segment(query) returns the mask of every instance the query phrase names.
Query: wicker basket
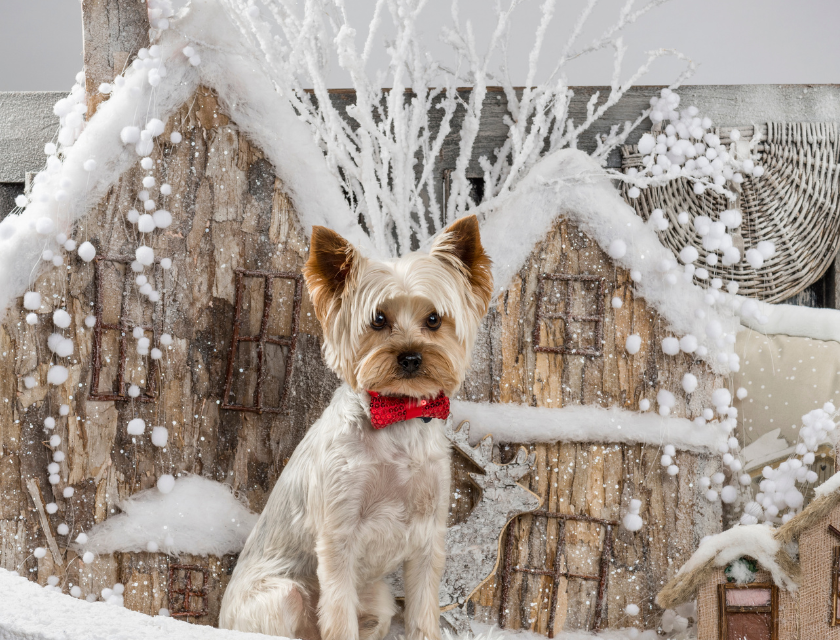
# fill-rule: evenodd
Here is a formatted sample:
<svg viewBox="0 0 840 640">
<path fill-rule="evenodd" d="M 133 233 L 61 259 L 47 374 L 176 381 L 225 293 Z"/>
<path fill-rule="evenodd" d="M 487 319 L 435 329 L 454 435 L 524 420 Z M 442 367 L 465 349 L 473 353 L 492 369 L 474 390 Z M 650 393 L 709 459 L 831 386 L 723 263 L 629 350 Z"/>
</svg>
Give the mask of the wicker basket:
<svg viewBox="0 0 840 640">
<path fill-rule="evenodd" d="M 832 263 L 840 245 L 840 137 L 836 123 L 769 123 L 759 127 L 758 163 L 766 169 L 764 175 L 757 179 L 748 176 L 740 186 L 735 204 L 709 190 L 700 195 L 695 194 L 690 183 L 684 179 L 675 180 L 662 187 L 648 187 L 635 201 L 626 197 L 627 184 L 622 187 L 626 199 L 645 220 L 655 208 L 661 208 L 671 223 L 668 229 L 659 233 L 660 240 L 677 254 L 684 246 L 693 245 L 701 255 L 696 264 L 708 268 L 710 276 L 738 282 L 740 294 L 772 302 L 785 300 L 802 291 L 820 278 Z M 720 211 L 737 207 L 743 214 L 743 224 L 732 234 L 742 254 L 764 240 L 775 242 L 776 254 L 755 271 L 744 260 L 726 268 L 720 262 L 714 267 L 706 266 L 702 239 L 696 234 L 692 222 L 695 217 L 704 215 L 716 220 Z M 622 147 L 622 168 L 641 167 L 641 156 L 634 145 Z M 742 145 L 755 134 L 754 127 L 739 127 Z M 730 126 L 716 131 L 724 144 L 730 144 Z M 686 210 L 691 218 L 688 224 L 680 225 L 676 216 Z"/>
</svg>

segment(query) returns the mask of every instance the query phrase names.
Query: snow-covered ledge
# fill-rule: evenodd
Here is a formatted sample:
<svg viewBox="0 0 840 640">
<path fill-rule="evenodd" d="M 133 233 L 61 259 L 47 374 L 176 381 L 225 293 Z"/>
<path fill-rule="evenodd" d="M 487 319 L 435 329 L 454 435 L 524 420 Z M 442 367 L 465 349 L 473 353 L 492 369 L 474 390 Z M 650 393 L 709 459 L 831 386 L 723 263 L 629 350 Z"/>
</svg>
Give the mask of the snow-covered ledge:
<svg viewBox="0 0 840 640">
<path fill-rule="evenodd" d="M 101 602 L 92 603 L 50 590 L 4 569 L 0 569 L 0 640 L 126 640 L 250 640 L 269 639 L 267 635 L 217 629 L 209 626 L 191 624 L 173 618 L 147 615 Z"/>
<path fill-rule="evenodd" d="M 559 408 L 534 407 L 510 403 L 480 403 L 452 400 L 451 409 L 456 423 L 467 419 L 471 424 L 470 439 L 473 444 L 490 434 L 496 442 L 528 443 L 561 441 L 572 442 L 639 443 L 656 445 L 671 444 L 678 449 L 701 452 L 717 452 L 719 444 L 726 442 L 727 434 L 713 423 L 700 428 L 687 418 L 663 417 L 655 413 L 642 413 L 613 407 L 608 409 L 587 405 L 578 405 Z"/>
<path fill-rule="evenodd" d="M 833 309 L 820 309 L 788 304 L 770 304 L 755 300 L 744 301 L 740 307 L 741 323 L 745 326 L 761 333 L 774 335 L 779 334 L 796 337 L 803 337 L 821 340 L 829 340 L 840 342 L 840 311 Z M 756 317 L 763 317 L 768 321 L 759 323 Z"/>
</svg>

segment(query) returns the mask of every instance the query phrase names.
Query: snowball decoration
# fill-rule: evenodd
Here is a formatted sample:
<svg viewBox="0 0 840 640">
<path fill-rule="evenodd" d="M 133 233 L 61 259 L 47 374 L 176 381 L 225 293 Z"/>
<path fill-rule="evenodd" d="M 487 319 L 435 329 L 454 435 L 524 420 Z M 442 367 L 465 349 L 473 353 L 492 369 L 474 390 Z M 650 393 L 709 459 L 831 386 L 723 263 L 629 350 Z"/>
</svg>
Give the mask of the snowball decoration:
<svg viewBox="0 0 840 640">
<path fill-rule="evenodd" d="M 56 473 L 55 473 L 48 476 L 48 482 L 52 485 L 56 485 L 61 481 L 60 476 Z"/>
<path fill-rule="evenodd" d="M 64 249 L 69 252 L 71 252 L 75 251 L 77 245 L 75 241 L 73 240 L 67 240 L 67 241 L 63 243 Z"/>
<path fill-rule="evenodd" d="M 770 241 L 760 241 L 756 247 L 757 250 L 761 255 L 764 260 L 768 260 L 774 256 L 775 252 L 775 244 Z"/>
<path fill-rule="evenodd" d="M 28 310 L 35 311 L 41 308 L 42 301 L 41 294 L 33 291 L 29 291 L 24 294 L 23 303 L 24 308 Z"/>
<path fill-rule="evenodd" d="M 60 328 L 66 328 L 70 326 L 71 320 L 70 315 L 64 309 L 59 309 L 54 312 L 53 317 L 53 321 L 56 326 Z"/>
<path fill-rule="evenodd" d="M 148 189 L 149 188 L 153 187 L 155 184 L 155 180 L 153 176 L 147 176 L 143 178 L 142 183 L 144 187 Z"/>
<path fill-rule="evenodd" d="M 643 134 L 638 143 L 638 149 L 639 153 L 643 155 L 647 155 L 651 153 L 654 149 L 656 145 L 656 141 L 654 137 L 649 133 Z"/>
<path fill-rule="evenodd" d="M 630 271 L 630 277 L 632 281 L 636 282 L 640 282 L 642 278 L 641 272 L 635 269 Z"/>
<path fill-rule="evenodd" d="M 77 585 L 74 585 L 70 590 L 70 595 L 75 598 L 80 598 L 82 594 L 81 588 Z"/>
<path fill-rule="evenodd" d="M 168 440 L 168 429 L 162 426 L 153 427 L 151 434 L 151 440 L 154 445 L 158 447 L 166 447 Z"/>
<path fill-rule="evenodd" d="M 686 353 L 693 353 L 697 350 L 698 346 L 698 342 L 696 337 L 690 334 L 688 334 L 679 339 L 679 346 L 680 350 Z"/>
<path fill-rule="evenodd" d="M 686 393 L 691 393 L 695 391 L 698 385 L 698 381 L 695 375 L 690 373 L 686 373 L 682 379 L 682 387 Z"/>
<path fill-rule="evenodd" d="M 125 145 L 137 143 L 140 139 L 140 131 L 139 127 L 135 126 L 127 126 L 122 129 L 120 133 L 120 137 L 122 141 Z"/>
<path fill-rule="evenodd" d="M 59 535 L 65 535 L 69 534 L 69 527 L 66 523 L 62 523 L 57 526 L 56 531 Z"/>
<path fill-rule="evenodd" d="M 162 134 L 165 128 L 164 123 L 160 119 L 154 118 L 147 122 L 145 129 L 147 131 L 154 137 L 156 137 Z"/>
<path fill-rule="evenodd" d="M 58 463 L 63 462 L 65 458 L 65 455 L 63 451 L 55 451 L 53 455 L 53 460 Z"/>
<path fill-rule="evenodd" d="M 21 194 L 16 197 L 14 201 L 16 206 L 20 208 L 24 208 L 29 203 L 28 199 L 25 195 Z"/>
<path fill-rule="evenodd" d="M 160 337 L 159 340 L 160 344 L 164 346 L 168 346 L 172 344 L 173 340 L 171 335 L 167 333 L 163 333 Z"/>
<path fill-rule="evenodd" d="M 95 171 L 97 165 L 95 160 L 91 159 L 87 159 L 83 164 L 83 169 L 87 172 L 91 172 Z"/>
<path fill-rule="evenodd" d="M 34 549 L 33 553 L 34 557 L 40 559 L 40 558 L 44 558 L 46 555 L 46 549 L 42 547 L 38 547 Z"/>
<path fill-rule="evenodd" d="M 68 357 L 73 354 L 74 349 L 74 345 L 71 339 L 65 338 L 59 342 L 55 351 L 56 355 L 60 357 Z"/>
<path fill-rule="evenodd" d="M 153 231 L 156 227 L 155 222 L 151 214 L 144 214 L 139 217 L 137 224 L 138 230 L 142 233 L 149 233 Z"/>
<path fill-rule="evenodd" d="M 150 357 L 154 360 L 160 360 L 162 356 L 162 352 L 157 348 L 152 348 L 150 353 Z"/>
<path fill-rule="evenodd" d="M 43 422 L 45 429 L 50 430 L 54 429 L 56 425 L 56 422 L 54 418 L 50 416 L 46 417 Z"/>
<path fill-rule="evenodd" d="M 159 477 L 156 485 L 158 489 L 161 493 L 166 494 L 170 493 L 174 487 L 175 482 L 175 478 L 170 474 L 164 474 Z"/>
<path fill-rule="evenodd" d="M 614 259 L 618 259 L 624 257 L 627 251 L 627 246 L 625 242 L 620 239 L 616 239 L 611 242 L 608 248 L 607 252 L 610 257 Z"/>
<path fill-rule="evenodd" d="M 193 66 L 198 66 L 201 64 L 201 60 L 200 56 L 198 54 L 191 56 L 189 59 L 189 63 Z"/>
<path fill-rule="evenodd" d="M 639 606 L 635 604 L 628 604 L 624 610 L 626 615 L 631 616 L 635 616 L 639 614 L 640 610 Z"/>
<path fill-rule="evenodd" d="M 617 296 L 614 296 L 611 300 L 611 304 L 612 308 L 617 309 L 621 308 L 623 306 L 623 302 L 621 298 Z"/>
<path fill-rule="evenodd" d="M 173 144 L 177 144 L 181 142 L 182 140 L 182 136 L 179 132 L 175 131 L 173 131 L 170 135 L 170 140 Z"/>
<path fill-rule="evenodd" d="M 642 528 L 643 524 L 642 518 L 639 515 L 640 509 L 642 504 L 640 500 L 636 499 L 631 499 L 628 512 L 623 518 L 622 523 L 625 529 L 632 532 L 638 531 Z"/>
<path fill-rule="evenodd" d="M 694 263 L 699 257 L 699 253 L 695 247 L 688 245 L 681 250 L 679 254 L 680 260 L 685 264 Z"/>
<path fill-rule="evenodd" d="M 135 398 L 139 397 L 140 393 L 140 390 L 138 386 L 134 384 L 133 384 L 131 385 L 130 385 L 128 390 L 128 394 L 131 398 Z"/>
<path fill-rule="evenodd" d="M 746 251 L 745 258 L 752 268 L 757 269 L 761 267 L 764 263 L 764 258 L 762 254 L 757 249 L 753 248 Z"/>
<path fill-rule="evenodd" d="M 92 243 L 85 241 L 79 247 L 77 252 L 80 258 L 85 262 L 91 262 L 95 258 L 96 254 L 96 250 Z"/>
<path fill-rule="evenodd" d="M 735 209 L 723 211 L 720 215 L 720 221 L 729 229 L 737 228 L 742 224 L 742 215 L 740 211 Z"/>
<path fill-rule="evenodd" d="M 146 170 L 151 170 L 154 164 L 151 158 L 149 157 L 145 157 L 143 158 L 142 158 L 140 163 L 142 168 Z M 151 142 L 148 143 L 151 145 Z"/>
<path fill-rule="evenodd" d="M 731 403 L 732 398 L 731 394 L 728 389 L 723 388 L 719 388 L 714 390 L 712 394 L 712 402 L 715 407 L 728 407 Z"/>
<path fill-rule="evenodd" d="M 160 266 L 164 269 L 166 270 L 170 268 L 172 264 L 172 262 L 170 258 L 163 258 L 160 262 Z"/>
<path fill-rule="evenodd" d="M 157 227 L 162 229 L 170 226 L 172 222 L 172 216 L 170 212 L 163 209 L 158 209 L 153 215 L 154 222 Z"/>
<path fill-rule="evenodd" d="M 76 490 L 72 487 L 65 487 L 62 493 L 63 497 L 66 498 L 70 498 L 74 495 L 75 491 Z"/>
<path fill-rule="evenodd" d="M 61 438 L 59 435 L 55 434 L 50 438 L 49 442 L 50 446 L 55 447 L 59 446 L 61 443 Z"/>
<path fill-rule="evenodd" d="M 50 367 L 47 376 L 47 382 L 55 386 L 63 384 L 68 379 L 68 370 L 64 366 L 58 365 L 54 365 Z"/>
<path fill-rule="evenodd" d="M 140 418 L 134 418 L 128 422 L 127 429 L 128 434 L 133 435 L 142 435 L 145 430 L 145 421 Z"/>
<path fill-rule="evenodd" d="M 665 389 L 660 389 L 657 394 L 657 403 L 662 406 L 673 408 L 675 404 L 675 399 L 674 394 L 669 391 Z"/>
<path fill-rule="evenodd" d="M 37 314 L 33 313 L 28 313 L 25 319 L 27 324 L 30 325 L 36 325 L 38 322 L 38 318 Z"/>
<path fill-rule="evenodd" d="M 641 337 L 637 334 L 632 334 L 626 338 L 625 348 L 627 352 L 632 355 L 636 354 L 640 350 L 641 344 Z"/>
<path fill-rule="evenodd" d="M 56 503 L 52 502 L 45 504 L 45 508 L 47 512 L 48 513 L 52 515 L 58 511 L 58 507 Z"/>
<path fill-rule="evenodd" d="M 641 411 L 646 411 L 650 409 L 650 401 L 647 399 L 642 399 L 639 404 L 639 407 Z"/>
<path fill-rule="evenodd" d="M 172 191 L 171 185 L 165 183 L 160 186 L 160 193 L 163 195 L 170 195 Z"/>
<path fill-rule="evenodd" d="M 138 222 L 140 215 L 137 210 L 132 208 L 126 213 L 126 218 L 130 223 L 135 224 Z"/>
<path fill-rule="evenodd" d="M 670 465 L 669 465 L 666 471 L 668 475 L 673 476 L 675 476 L 679 474 L 679 467 L 676 465 L 672 464 Z"/>
<path fill-rule="evenodd" d="M 83 554 L 82 559 L 85 564 L 92 564 L 94 561 L 95 557 L 93 553 L 89 551 Z"/>
<path fill-rule="evenodd" d="M 32 376 L 26 376 L 24 379 L 24 384 L 25 388 L 29 389 L 33 388 L 38 385 L 38 383 L 36 379 Z"/>
<path fill-rule="evenodd" d="M 136 249 L 135 255 L 137 262 L 144 266 L 150 266 L 154 261 L 154 252 L 152 248 L 144 245 L 142 245 Z"/>
<path fill-rule="evenodd" d="M 677 355 L 680 351 L 680 343 L 678 339 L 674 337 L 667 337 L 662 340 L 662 351 L 667 355 Z"/>
<path fill-rule="evenodd" d="M 35 226 L 35 230 L 38 234 L 43 235 L 53 235 L 55 227 L 53 220 L 47 217 L 41 217 L 36 221 Z"/>
<path fill-rule="evenodd" d="M 738 491 L 736 487 L 731 485 L 723 487 L 720 493 L 721 501 L 727 504 L 733 504 L 737 499 L 738 495 Z"/>
<path fill-rule="evenodd" d="M 92 315 L 90 315 L 85 318 L 85 324 L 88 328 L 92 328 L 95 326 L 96 322 L 96 317 Z"/>
</svg>

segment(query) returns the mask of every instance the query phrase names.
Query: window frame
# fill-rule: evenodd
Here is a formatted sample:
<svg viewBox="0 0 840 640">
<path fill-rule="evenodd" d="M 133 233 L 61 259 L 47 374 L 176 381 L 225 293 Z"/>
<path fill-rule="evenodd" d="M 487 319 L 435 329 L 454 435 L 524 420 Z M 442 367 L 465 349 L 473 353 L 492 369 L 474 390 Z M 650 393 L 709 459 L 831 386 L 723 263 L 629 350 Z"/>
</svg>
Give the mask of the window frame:
<svg viewBox="0 0 840 640">
<path fill-rule="evenodd" d="M 252 270 L 235 268 L 236 280 L 235 315 L 227 366 L 223 398 L 220 409 L 259 413 L 285 413 L 294 366 L 294 358 L 299 330 L 299 320 L 303 291 L 303 277 L 301 273 Z M 230 403 L 230 397 L 238 345 L 242 342 L 256 342 L 258 363 L 257 382 L 254 391 L 253 406 Z M 288 336 L 268 336 L 268 322 L 274 297 L 270 285 L 275 279 L 292 280 L 295 285 L 292 314 L 292 325 Z M 265 361 L 264 352 L 266 343 L 287 347 L 283 388 L 279 406 L 275 407 L 263 406 L 262 388 L 265 377 Z M 242 299 L 246 278 L 261 278 L 263 282 L 263 311 L 259 334 L 253 336 L 240 336 L 242 321 Z"/>
<path fill-rule="evenodd" d="M 778 610 L 779 598 L 778 587 L 772 583 L 755 583 L 739 584 L 726 582 L 718 585 L 719 603 L 719 640 L 728 640 L 727 614 L 734 613 L 769 613 L 771 622 L 770 631 L 770 640 L 778 640 Z M 739 606 L 726 604 L 726 591 L 737 589 L 770 589 L 770 606 Z"/>
<path fill-rule="evenodd" d="M 603 328 L 605 316 L 605 308 L 604 299 L 606 278 L 601 276 L 584 274 L 564 274 L 560 273 L 548 274 L 543 273 L 539 276 L 535 300 L 535 314 L 532 341 L 534 352 L 540 352 L 593 357 L 603 357 Z M 588 282 L 597 283 L 596 306 L 596 315 L 588 315 L 580 316 L 570 312 L 573 303 L 572 294 L 572 282 Z M 543 310 L 543 300 L 545 296 L 545 281 L 562 281 L 566 283 L 566 294 L 564 300 L 564 310 L 560 312 L 547 312 Z M 552 347 L 541 345 L 541 334 L 540 321 L 543 320 L 562 319 L 564 323 L 564 345 Z M 594 347 L 566 346 L 574 343 L 571 339 L 571 322 L 588 322 L 595 323 Z"/>
<path fill-rule="evenodd" d="M 209 570 L 199 565 L 181 564 L 169 564 L 168 603 L 171 617 L 200 617 L 208 614 L 209 603 L 207 579 Z M 201 573 L 202 585 L 200 589 L 194 589 L 192 583 L 192 572 Z M 203 608 L 196 610 L 190 609 L 190 600 L 193 596 L 203 600 Z M 175 586 L 178 571 L 184 571 L 184 588 L 179 588 Z M 176 608 L 176 600 L 175 595 L 183 596 L 180 609 Z"/>
<path fill-rule="evenodd" d="M 95 289 L 93 339 L 91 358 L 91 378 L 88 393 L 88 399 L 94 401 L 127 401 L 134 400 L 144 403 L 155 402 L 157 398 L 157 379 L 160 361 L 150 358 L 146 373 L 146 388 L 138 397 L 132 398 L 128 395 L 125 383 L 125 371 L 128 354 L 128 341 L 133 329 L 139 327 L 152 333 L 152 343 L 156 344 L 163 315 L 161 311 L 165 302 L 167 288 L 164 281 L 166 271 L 161 268 L 159 260 L 155 260 L 153 268 L 155 281 L 164 284 L 158 290 L 161 298 L 153 304 L 152 325 L 131 324 L 125 319 L 127 299 L 131 294 L 132 283 L 135 275 L 131 268 L 134 258 L 126 255 L 106 256 L 97 254 L 94 259 L 94 283 Z M 104 323 L 103 315 L 102 267 L 105 262 L 125 264 L 125 272 L 121 294 L 119 320 L 118 324 Z M 102 361 L 102 330 L 113 330 L 119 332 L 119 348 L 117 372 L 117 393 L 99 390 Z"/>
</svg>

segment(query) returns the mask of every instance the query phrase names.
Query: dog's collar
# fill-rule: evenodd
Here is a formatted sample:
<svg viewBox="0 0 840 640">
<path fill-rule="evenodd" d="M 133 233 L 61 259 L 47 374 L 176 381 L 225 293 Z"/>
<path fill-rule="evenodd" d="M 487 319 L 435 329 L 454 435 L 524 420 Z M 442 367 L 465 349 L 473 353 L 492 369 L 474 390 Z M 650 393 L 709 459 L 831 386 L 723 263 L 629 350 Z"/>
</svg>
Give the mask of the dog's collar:
<svg viewBox="0 0 840 640">
<path fill-rule="evenodd" d="M 417 400 L 413 398 L 384 396 L 374 391 L 367 391 L 371 398 L 370 407 L 372 426 L 376 429 L 382 429 L 394 423 L 415 418 L 420 418 L 427 422 L 432 418 L 445 419 L 449 416 L 450 408 L 449 399 L 442 390 L 436 398 L 429 400 Z"/>
</svg>

